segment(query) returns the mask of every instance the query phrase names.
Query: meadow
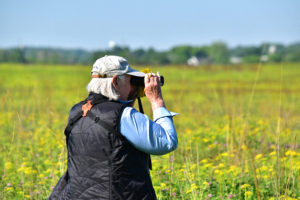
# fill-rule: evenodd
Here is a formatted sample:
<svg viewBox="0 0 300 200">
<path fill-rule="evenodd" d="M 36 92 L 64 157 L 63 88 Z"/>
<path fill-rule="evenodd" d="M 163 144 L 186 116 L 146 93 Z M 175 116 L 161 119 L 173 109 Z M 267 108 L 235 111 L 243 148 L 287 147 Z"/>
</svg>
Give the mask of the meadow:
<svg viewBox="0 0 300 200">
<path fill-rule="evenodd" d="M 300 64 L 267 64 L 224 66 L 203 66 L 198 68 L 182 66 L 147 66 L 154 72 L 159 71 L 165 78 L 165 84 L 162 89 L 167 109 L 181 114 L 174 117 L 179 143 L 176 151 L 163 156 L 152 156 L 153 169 L 151 173 L 153 183 L 158 199 L 247 199 L 300 199 Z M 86 98 L 87 92 L 85 88 L 90 79 L 91 66 L 54 66 L 7 64 L 0 64 L 0 199 L 46 199 L 51 192 L 60 177 L 66 171 L 67 161 L 64 131 L 67 121 L 70 108 L 76 103 Z M 152 117 L 150 106 L 147 100 L 143 99 L 145 113 Z"/>
</svg>

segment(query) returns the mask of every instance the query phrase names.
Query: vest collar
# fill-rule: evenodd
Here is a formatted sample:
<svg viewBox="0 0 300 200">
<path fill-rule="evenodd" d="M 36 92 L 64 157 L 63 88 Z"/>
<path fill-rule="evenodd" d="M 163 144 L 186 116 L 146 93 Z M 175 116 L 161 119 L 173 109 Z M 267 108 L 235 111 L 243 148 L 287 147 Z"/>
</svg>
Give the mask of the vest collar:
<svg viewBox="0 0 300 200">
<path fill-rule="evenodd" d="M 87 100 L 91 100 L 92 101 L 98 99 L 96 100 L 100 99 L 104 99 L 108 101 L 109 101 L 109 99 L 101 94 L 99 94 L 91 92 L 90 94 L 89 92 L 89 97 L 88 95 Z"/>
</svg>

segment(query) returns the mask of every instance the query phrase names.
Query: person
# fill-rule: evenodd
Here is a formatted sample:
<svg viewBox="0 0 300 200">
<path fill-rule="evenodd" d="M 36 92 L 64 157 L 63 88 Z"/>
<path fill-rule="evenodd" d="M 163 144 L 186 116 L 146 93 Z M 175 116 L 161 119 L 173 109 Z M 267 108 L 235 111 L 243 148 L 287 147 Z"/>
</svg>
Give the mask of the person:
<svg viewBox="0 0 300 200">
<path fill-rule="evenodd" d="M 162 94 L 160 85 L 161 79 L 159 73 L 155 74 L 151 73 L 146 74 L 130 67 L 126 59 L 118 56 L 109 55 L 98 59 L 94 64 L 91 72 L 92 78 L 87 87 L 89 94 L 86 100 L 80 102 L 73 107 L 70 112 L 69 121 L 65 131 L 67 143 L 68 155 L 67 171 L 60 179 L 48 199 L 104 199 L 149 200 L 156 199 L 156 195 L 152 183 L 149 170 L 151 167 L 151 161 L 150 154 L 155 155 L 162 155 L 170 152 L 176 149 L 178 144 L 177 134 L 173 122 L 173 117 L 176 113 L 171 112 L 166 109 Z M 133 76 L 144 78 L 144 89 L 145 95 L 151 104 L 153 113 L 153 121 L 146 115 L 136 110 L 133 106 L 133 104 L 138 95 L 137 87 L 133 86 L 130 81 Z"/>
</svg>

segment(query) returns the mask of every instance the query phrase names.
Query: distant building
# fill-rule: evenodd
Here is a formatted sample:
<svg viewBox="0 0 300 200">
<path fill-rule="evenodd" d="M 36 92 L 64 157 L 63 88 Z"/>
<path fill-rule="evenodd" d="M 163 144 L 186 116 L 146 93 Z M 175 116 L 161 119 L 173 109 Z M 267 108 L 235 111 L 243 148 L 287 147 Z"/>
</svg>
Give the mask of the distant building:
<svg viewBox="0 0 300 200">
<path fill-rule="evenodd" d="M 230 57 L 230 63 L 233 64 L 240 64 L 242 62 L 242 58 L 233 56 L 234 57 Z"/>
<path fill-rule="evenodd" d="M 276 46 L 275 45 L 271 45 L 268 50 L 268 53 L 271 55 L 275 53 L 276 51 Z"/>
<path fill-rule="evenodd" d="M 263 62 L 267 62 L 269 60 L 268 55 L 262 55 L 261 58 L 262 63 Z"/>
<path fill-rule="evenodd" d="M 195 56 L 193 56 L 187 60 L 187 64 L 191 66 L 198 66 L 200 63 L 199 59 Z"/>
<path fill-rule="evenodd" d="M 116 42 L 112 40 L 111 39 L 108 43 L 109 48 L 112 49 L 116 46 Z"/>
<path fill-rule="evenodd" d="M 190 66 L 196 66 L 194 67 L 201 65 L 206 65 L 211 63 L 211 60 L 207 57 L 203 57 L 199 58 L 195 56 L 193 56 L 187 60 L 187 64 Z"/>
</svg>

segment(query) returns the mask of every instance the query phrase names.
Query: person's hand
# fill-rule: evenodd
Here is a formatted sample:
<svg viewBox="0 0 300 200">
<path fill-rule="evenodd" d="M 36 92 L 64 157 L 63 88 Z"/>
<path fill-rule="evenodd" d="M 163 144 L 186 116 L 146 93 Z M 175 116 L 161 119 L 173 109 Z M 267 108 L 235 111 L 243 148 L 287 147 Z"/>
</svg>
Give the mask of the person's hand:
<svg viewBox="0 0 300 200">
<path fill-rule="evenodd" d="M 160 79 L 160 75 L 157 71 L 157 75 L 150 73 L 146 74 L 144 81 L 145 81 L 145 94 L 152 106 L 152 110 L 154 111 L 157 108 L 166 106 L 164 104 L 160 85 L 161 77 Z"/>
</svg>

